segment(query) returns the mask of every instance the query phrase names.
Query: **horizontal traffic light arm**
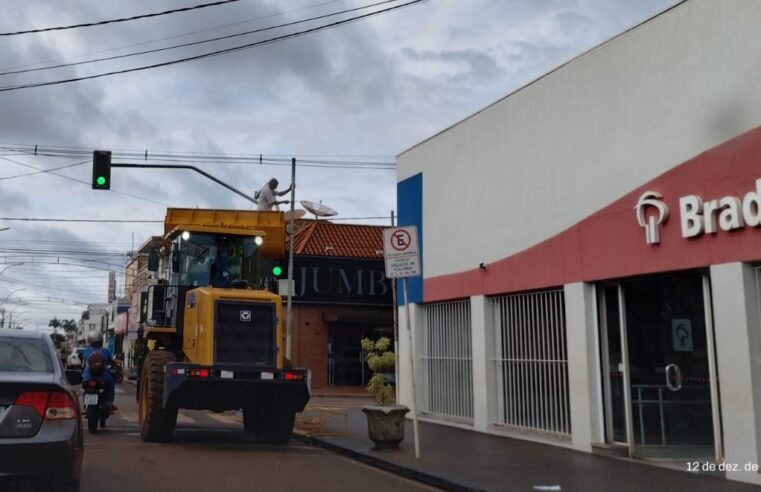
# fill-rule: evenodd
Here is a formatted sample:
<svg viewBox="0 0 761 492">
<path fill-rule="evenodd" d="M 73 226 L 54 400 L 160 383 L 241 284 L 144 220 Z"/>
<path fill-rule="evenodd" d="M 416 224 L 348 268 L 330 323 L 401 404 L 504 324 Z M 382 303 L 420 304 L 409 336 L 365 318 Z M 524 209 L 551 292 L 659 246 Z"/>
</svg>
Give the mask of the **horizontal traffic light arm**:
<svg viewBox="0 0 761 492">
<path fill-rule="evenodd" d="M 226 188 L 254 203 L 258 203 L 253 198 L 215 177 L 196 167 L 188 165 L 168 165 L 146 164 L 112 163 L 110 167 L 135 168 L 151 168 L 174 169 L 189 169 L 197 172 Z"/>
</svg>

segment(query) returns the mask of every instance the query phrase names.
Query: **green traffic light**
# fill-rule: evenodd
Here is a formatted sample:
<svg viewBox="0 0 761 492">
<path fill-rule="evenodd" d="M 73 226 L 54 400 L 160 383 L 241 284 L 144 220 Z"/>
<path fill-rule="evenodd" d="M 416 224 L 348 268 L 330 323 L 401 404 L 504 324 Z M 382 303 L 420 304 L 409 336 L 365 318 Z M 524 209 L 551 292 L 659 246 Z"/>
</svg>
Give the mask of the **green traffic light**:
<svg viewBox="0 0 761 492">
<path fill-rule="evenodd" d="M 272 271 L 273 275 L 277 277 L 281 276 L 283 272 L 283 270 L 281 266 L 273 266 Z"/>
<path fill-rule="evenodd" d="M 97 177 L 96 182 L 98 186 L 103 186 L 106 182 L 106 178 L 102 176 L 98 176 L 100 177 Z"/>
</svg>

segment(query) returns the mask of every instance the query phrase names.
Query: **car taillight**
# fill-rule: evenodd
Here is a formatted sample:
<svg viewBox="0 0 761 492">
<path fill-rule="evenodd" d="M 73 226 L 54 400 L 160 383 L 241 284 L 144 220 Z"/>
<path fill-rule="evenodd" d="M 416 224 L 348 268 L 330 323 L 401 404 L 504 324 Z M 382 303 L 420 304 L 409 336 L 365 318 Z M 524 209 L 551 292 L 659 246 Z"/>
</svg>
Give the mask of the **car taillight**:
<svg viewBox="0 0 761 492">
<path fill-rule="evenodd" d="M 73 419 L 77 417 L 77 409 L 72 399 L 67 393 L 59 392 L 51 392 L 48 400 L 45 414 L 45 418 L 49 420 L 68 419 Z"/>
<path fill-rule="evenodd" d="M 67 393 L 61 392 L 25 392 L 18 396 L 14 405 L 32 407 L 40 416 L 48 420 L 73 419 L 77 417 L 77 409 L 72 399 Z"/>
<path fill-rule="evenodd" d="M 26 406 L 34 408 L 41 417 L 44 417 L 49 393 L 47 392 L 26 392 L 19 395 L 16 400 L 15 405 L 22 406 Z"/>
<path fill-rule="evenodd" d="M 97 385 L 97 381 L 93 379 L 92 379 L 88 381 L 88 387 L 93 388 L 95 388 Z"/>
</svg>

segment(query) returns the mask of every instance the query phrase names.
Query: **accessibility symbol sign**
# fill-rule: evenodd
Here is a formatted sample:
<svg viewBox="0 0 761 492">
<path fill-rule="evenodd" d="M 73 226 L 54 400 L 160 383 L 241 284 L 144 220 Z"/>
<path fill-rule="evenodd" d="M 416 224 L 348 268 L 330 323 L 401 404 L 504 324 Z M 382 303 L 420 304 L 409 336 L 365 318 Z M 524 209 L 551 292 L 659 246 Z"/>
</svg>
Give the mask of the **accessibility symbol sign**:
<svg viewBox="0 0 761 492">
<path fill-rule="evenodd" d="M 420 265 L 416 226 L 404 226 L 384 229 L 384 255 L 387 278 L 402 278 L 420 275 Z"/>
</svg>

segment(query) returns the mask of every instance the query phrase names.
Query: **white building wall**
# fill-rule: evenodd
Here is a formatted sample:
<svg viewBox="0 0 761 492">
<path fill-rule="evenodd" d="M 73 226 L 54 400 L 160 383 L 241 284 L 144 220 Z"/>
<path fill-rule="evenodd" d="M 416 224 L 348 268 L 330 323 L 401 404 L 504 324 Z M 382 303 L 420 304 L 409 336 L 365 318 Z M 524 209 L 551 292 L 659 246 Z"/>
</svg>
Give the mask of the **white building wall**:
<svg viewBox="0 0 761 492">
<path fill-rule="evenodd" d="M 650 179 L 704 151 L 761 124 L 761 97 L 757 97 L 761 65 L 752 61 L 761 59 L 761 11 L 756 0 L 690 0 L 598 47 L 426 141 L 398 156 L 398 181 L 423 171 L 423 259 L 426 278 L 476 268 L 481 261 L 490 262 L 519 252 L 562 231 Z M 490 235 L 473 247 L 473 238 L 483 238 L 486 230 Z M 458 234 L 452 234 L 452 224 L 456 224 Z"/>
<path fill-rule="evenodd" d="M 746 463 L 761 464 L 761 451 L 758 446 L 761 441 L 761 323 L 759 319 L 759 300 L 755 273 L 749 265 L 740 263 L 711 266 L 710 270 L 715 326 L 715 332 L 725 462 L 739 465 L 740 470 L 726 473 L 728 478 L 761 484 L 761 475 L 755 471 L 745 471 Z"/>
<path fill-rule="evenodd" d="M 602 413 L 602 397 L 600 385 L 600 376 L 598 332 L 596 297 L 595 285 L 587 283 L 574 283 L 564 287 L 566 319 L 569 385 L 572 441 L 573 448 L 584 451 L 591 451 L 591 444 L 604 442 L 604 425 Z"/>
<path fill-rule="evenodd" d="M 487 298 L 483 296 L 475 296 L 470 298 L 472 341 L 473 381 L 473 396 L 474 410 L 473 429 L 484 432 L 489 431 L 495 421 L 497 390 L 495 379 L 495 366 L 494 362 L 495 352 L 493 331 L 494 326 Z"/>
</svg>

